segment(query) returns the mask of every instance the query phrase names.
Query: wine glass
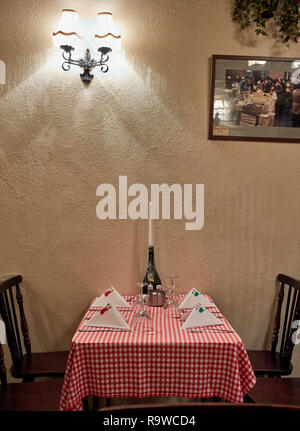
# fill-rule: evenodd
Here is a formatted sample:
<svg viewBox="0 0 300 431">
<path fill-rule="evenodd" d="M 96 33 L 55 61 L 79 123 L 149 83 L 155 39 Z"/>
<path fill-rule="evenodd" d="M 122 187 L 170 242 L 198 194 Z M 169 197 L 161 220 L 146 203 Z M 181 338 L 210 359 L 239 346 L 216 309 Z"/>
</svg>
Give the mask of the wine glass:
<svg viewBox="0 0 300 431">
<path fill-rule="evenodd" d="M 173 286 L 175 289 L 174 280 L 174 279 L 179 277 L 179 276 L 175 274 L 170 274 L 172 275 L 165 275 L 165 278 L 169 280 L 170 280 L 170 281 L 167 288 L 167 293 L 168 291 L 167 296 L 172 295 L 171 292 Z M 174 292 L 174 289 L 173 290 Z"/>
<path fill-rule="evenodd" d="M 137 299 L 135 305 L 135 314 L 133 318 L 133 330 L 140 331 L 151 331 L 153 330 L 152 325 L 151 315 L 145 309 L 145 305 L 147 305 L 148 301 L 148 296 L 147 294 L 143 294 L 143 287 L 147 285 L 147 283 L 146 283 L 141 282 L 136 284 L 140 287 L 140 290 L 141 294 L 137 295 Z"/>
<path fill-rule="evenodd" d="M 140 287 L 139 292 L 135 297 L 133 305 L 133 309 L 136 311 L 140 309 L 142 305 L 143 301 L 143 295 L 144 297 L 143 290 L 144 286 L 147 286 L 147 283 L 141 282 L 140 282 L 136 284 Z"/>
<path fill-rule="evenodd" d="M 175 286 L 174 281 L 175 278 L 178 278 L 178 275 L 174 274 L 171 275 L 168 275 L 164 277 L 169 280 L 170 280 L 167 286 L 166 294 L 167 298 L 163 308 L 166 310 L 167 314 L 173 317 L 177 317 L 179 314 L 177 308 L 179 303 L 175 300 L 174 295 Z"/>
</svg>

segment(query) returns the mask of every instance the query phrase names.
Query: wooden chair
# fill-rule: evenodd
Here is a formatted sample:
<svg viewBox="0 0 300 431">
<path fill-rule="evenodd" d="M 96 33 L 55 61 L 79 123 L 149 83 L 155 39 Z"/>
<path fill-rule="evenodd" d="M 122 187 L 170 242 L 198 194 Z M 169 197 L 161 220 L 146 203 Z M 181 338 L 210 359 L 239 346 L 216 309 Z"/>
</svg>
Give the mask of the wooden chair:
<svg viewBox="0 0 300 431">
<path fill-rule="evenodd" d="M 271 404 L 282 404 L 286 405 L 297 406 L 300 408 L 300 378 L 272 378 L 258 377 L 255 385 L 251 391 L 247 394 L 251 401 L 256 403 Z"/>
<path fill-rule="evenodd" d="M 41 382 L 25 383 L 7 383 L 6 371 L 4 363 L 4 358 L 2 346 L 0 343 L 0 378 L 1 382 L 0 395 L 0 412 L 11 411 L 50 411 L 59 410 L 60 397 L 63 383 L 63 378 L 58 378 Z"/>
<path fill-rule="evenodd" d="M 22 378 L 24 382 L 32 382 L 37 377 L 64 376 L 69 352 L 65 351 L 34 353 L 31 352 L 31 342 L 29 337 L 29 333 L 23 306 L 23 299 L 20 288 L 20 284 L 23 278 L 19 275 L 0 278 L 0 314 L 5 324 L 8 344 L 11 353 L 12 361 L 11 373 L 14 378 Z M 21 338 L 22 331 L 23 342 L 26 353 L 23 353 Z M 15 290 L 15 295 L 17 306 L 15 304 L 13 290 Z M 19 321 L 21 328 L 21 332 L 19 328 Z M 19 312 L 17 316 L 17 307 Z"/>
<path fill-rule="evenodd" d="M 247 350 L 249 358 L 256 376 L 280 377 L 291 374 L 293 367 L 291 361 L 295 340 L 297 328 L 295 322 L 300 320 L 300 281 L 286 275 L 280 274 L 277 277 L 277 281 L 280 285 L 278 297 L 278 305 L 273 330 L 272 342 L 270 351 L 264 351 Z M 284 315 L 283 326 L 281 337 L 280 351 L 276 352 L 279 336 L 279 332 L 281 325 L 281 312 L 285 289 L 287 289 L 287 296 L 286 307 Z"/>
</svg>

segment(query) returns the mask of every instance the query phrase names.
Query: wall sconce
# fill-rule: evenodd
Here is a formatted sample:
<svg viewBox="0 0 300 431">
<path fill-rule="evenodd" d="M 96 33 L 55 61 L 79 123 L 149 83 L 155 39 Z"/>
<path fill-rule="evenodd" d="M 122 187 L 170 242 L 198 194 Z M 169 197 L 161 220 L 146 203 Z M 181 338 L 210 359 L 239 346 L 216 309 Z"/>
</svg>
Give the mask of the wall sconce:
<svg viewBox="0 0 300 431">
<path fill-rule="evenodd" d="M 63 9 L 61 19 L 58 28 L 53 34 L 53 38 L 54 44 L 63 50 L 62 56 L 65 61 L 61 64 L 64 71 L 70 70 L 72 64 L 81 67 L 84 71 L 80 75 L 83 82 L 89 84 L 94 76 L 91 72 L 93 68 L 100 66 L 100 70 L 105 73 L 109 70 L 108 61 L 110 52 L 120 50 L 121 46 L 121 36 L 119 30 L 113 21 L 112 14 L 108 12 L 102 12 L 97 14 L 96 29 L 95 33 L 92 39 L 93 48 L 100 53 L 100 59 L 96 60 L 92 58 L 90 49 L 86 49 L 84 57 L 76 60 L 72 58 L 72 51 L 82 48 L 83 44 L 83 39 L 80 33 L 80 28 L 79 15 L 75 10 L 67 9 Z"/>
</svg>

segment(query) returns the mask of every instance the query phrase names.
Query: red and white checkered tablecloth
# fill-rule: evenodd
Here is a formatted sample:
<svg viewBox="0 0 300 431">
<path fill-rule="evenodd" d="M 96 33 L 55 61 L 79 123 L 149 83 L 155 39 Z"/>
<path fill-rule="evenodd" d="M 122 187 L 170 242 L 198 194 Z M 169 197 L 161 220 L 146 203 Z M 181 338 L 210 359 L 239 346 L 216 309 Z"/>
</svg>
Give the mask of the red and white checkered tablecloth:
<svg viewBox="0 0 300 431">
<path fill-rule="evenodd" d="M 176 318 L 168 317 L 162 307 L 151 307 L 151 313 L 155 330 L 151 332 L 79 332 L 87 318 L 91 317 L 97 311 L 88 311 L 79 326 L 73 338 L 65 376 L 60 405 L 60 410 L 82 410 L 82 399 L 88 396 L 96 396 L 100 398 L 161 396 L 190 398 L 217 397 L 230 402 L 243 402 L 244 395 L 254 386 L 256 379 L 246 351 L 241 339 L 223 316 L 224 326 L 218 328 L 233 330 L 233 333 L 212 331 L 206 329 L 200 333 L 194 333 L 181 329 L 182 322 Z M 120 311 L 131 326 L 134 314 L 132 310 Z M 217 307 L 208 309 L 212 311 L 219 311 Z"/>
</svg>

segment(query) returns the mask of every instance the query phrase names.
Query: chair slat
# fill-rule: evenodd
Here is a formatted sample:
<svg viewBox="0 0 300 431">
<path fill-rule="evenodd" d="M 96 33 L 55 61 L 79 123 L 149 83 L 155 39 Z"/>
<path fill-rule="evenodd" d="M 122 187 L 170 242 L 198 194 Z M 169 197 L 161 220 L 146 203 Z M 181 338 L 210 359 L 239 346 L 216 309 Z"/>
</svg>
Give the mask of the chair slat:
<svg viewBox="0 0 300 431">
<path fill-rule="evenodd" d="M 29 331 L 24 311 L 23 304 L 23 297 L 20 289 L 19 284 L 16 284 L 16 297 L 19 308 L 21 324 L 25 349 L 27 354 L 30 355 L 31 353 L 31 341 L 29 337 Z"/>
<path fill-rule="evenodd" d="M 296 299 L 298 293 L 295 289 L 294 292 L 291 308 L 291 309 L 286 311 L 288 312 L 289 311 L 289 315 L 288 328 L 285 340 L 284 339 L 283 352 L 286 347 L 290 337 L 291 337 L 291 329 L 292 321 L 294 317 L 294 313 L 295 309 Z"/>
<path fill-rule="evenodd" d="M 298 294 L 299 293 L 295 290 L 294 289 L 294 293 L 291 307 L 289 315 L 289 319 L 288 326 L 289 330 L 291 330 L 292 320 L 293 322 L 294 317 L 296 302 Z M 288 335 L 290 335 L 289 333 Z"/>
<path fill-rule="evenodd" d="M 288 314 L 290 306 L 290 301 L 292 289 L 292 286 L 289 286 L 288 292 L 288 296 L 286 306 L 285 316 L 284 320 L 284 324 L 282 334 L 281 344 L 280 351 L 280 355 L 284 354 L 283 353 L 285 343 L 287 328 Z"/>
<path fill-rule="evenodd" d="M 9 303 L 6 290 L 0 296 L 0 309 L 3 321 L 4 321 L 6 328 L 7 338 L 9 349 L 10 349 L 14 366 L 17 366 L 20 357 L 13 326 L 12 321 L 11 314 L 9 306 Z"/>
<path fill-rule="evenodd" d="M 14 300 L 11 287 L 10 286 L 8 290 L 9 292 L 10 298 L 12 311 L 14 320 L 14 324 L 17 341 L 19 352 L 20 357 L 23 357 L 22 345 L 21 342 L 19 328 L 15 307 Z"/>
<path fill-rule="evenodd" d="M 277 311 L 274 323 L 273 329 L 272 344 L 271 351 L 275 352 L 277 347 L 278 342 L 278 338 L 280 326 L 281 310 L 284 297 L 284 282 L 281 282 L 280 288 L 278 296 L 278 304 Z"/>
<path fill-rule="evenodd" d="M 300 320 L 300 296 L 298 291 L 297 294 L 294 299 L 296 304 L 294 306 L 292 312 L 290 316 L 290 331 L 289 336 L 286 341 L 282 358 L 283 362 L 288 363 L 290 362 L 295 344 L 294 345 L 293 335 L 296 330 L 297 332 L 297 328 L 292 328 L 292 322 L 295 320 Z"/>
</svg>

